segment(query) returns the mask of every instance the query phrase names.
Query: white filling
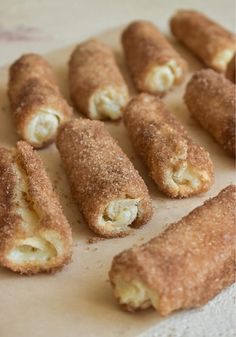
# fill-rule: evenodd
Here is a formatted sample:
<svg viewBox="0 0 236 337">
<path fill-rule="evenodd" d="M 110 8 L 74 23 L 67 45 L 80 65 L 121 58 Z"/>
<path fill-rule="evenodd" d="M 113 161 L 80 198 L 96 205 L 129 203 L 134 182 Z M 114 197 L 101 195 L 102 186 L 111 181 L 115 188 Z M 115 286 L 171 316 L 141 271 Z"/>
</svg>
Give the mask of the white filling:
<svg viewBox="0 0 236 337">
<path fill-rule="evenodd" d="M 127 101 L 127 95 L 123 92 L 121 92 L 114 88 L 109 86 L 98 91 L 91 98 L 89 110 L 91 119 L 100 119 L 109 118 L 113 120 L 119 119 L 120 118 L 122 113 L 122 109 L 125 105 Z"/>
<path fill-rule="evenodd" d="M 138 209 L 139 199 L 118 199 L 110 202 L 106 207 L 102 215 L 99 216 L 98 222 L 98 226 L 104 227 L 106 231 L 117 232 L 127 230 L 128 226 L 134 221 L 138 214 Z"/>
<path fill-rule="evenodd" d="M 201 184 L 201 175 L 198 173 L 194 172 L 194 170 L 190 168 L 187 162 L 183 162 L 180 166 L 178 170 L 175 171 L 172 169 L 166 171 L 166 180 L 168 184 L 172 187 L 176 188 L 180 191 L 182 187 L 188 187 L 194 190 L 199 188 Z"/>
<path fill-rule="evenodd" d="M 174 85 L 175 81 L 179 79 L 182 75 L 183 72 L 180 66 L 179 67 L 175 60 L 171 60 L 164 65 L 153 67 L 147 75 L 146 80 L 146 85 L 149 91 L 154 93 L 159 92 L 164 92 L 168 90 Z"/>
<path fill-rule="evenodd" d="M 146 287 L 139 281 L 137 280 L 133 280 L 127 283 L 124 279 L 118 278 L 115 282 L 115 297 L 119 299 L 120 303 L 121 304 L 126 305 L 132 308 L 133 309 L 145 309 L 151 306 L 155 307 L 156 309 L 158 306 L 158 296 L 154 292 L 150 290 Z"/>
<path fill-rule="evenodd" d="M 23 232 L 22 238 L 14 239 L 14 244 L 7 254 L 7 258 L 11 263 L 18 264 L 26 263 L 43 264 L 53 258 L 63 253 L 63 248 L 59 234 L 53 230 L 47 229 L 41 231 L 39 227 L 40 217 L 29 203 L 30 198 L 27 186 L 27 178 L 25 173 L 18 164 L 16 164 L 17 186 L 18 185 L 16 199 L 17 203 L 16 208 L 16 214 L 21 215 L 21 220 L 20 225 Z"/>
<path fill-rule="evenodd" d="M 213 61 L 213 64 L 218 68 L 223 71 L 225 71 L 229 62 L 232 58 L 235 52 L 234 50 L 230 49 L 226 49 L 221 52 L 217 54 Z"/>
<path fill-rule="evenodd" d="M 39 237 L 37 237 L 33 236 L 26 239 L 20 240 L 19 239 L 17 243 L 18 245 L 12 249 L 11 250 L 8 255 L 8 259 L 12 260 L 15 263 L 20 263 L 35 262 L 42 261 L 42 262 L 50 260 L 52 257 L 56 257 L 57 256 L 57 252 L 54 246 L 52 245 L 44 239 Z"/>
<path fill-rule="evenodd" d="M 37 143 L 45 142 L 51 139 L 55 136 L 60 123 L 60 118 L 59 114 L 55 111 L 51 109 L 47 109 L 43 110 L 39 110 L 37 114 L 34 115 L 30 121 L 27 126 L 26 133 L 26 138 L 30 141 L 28 142 Z"/>
</svg>

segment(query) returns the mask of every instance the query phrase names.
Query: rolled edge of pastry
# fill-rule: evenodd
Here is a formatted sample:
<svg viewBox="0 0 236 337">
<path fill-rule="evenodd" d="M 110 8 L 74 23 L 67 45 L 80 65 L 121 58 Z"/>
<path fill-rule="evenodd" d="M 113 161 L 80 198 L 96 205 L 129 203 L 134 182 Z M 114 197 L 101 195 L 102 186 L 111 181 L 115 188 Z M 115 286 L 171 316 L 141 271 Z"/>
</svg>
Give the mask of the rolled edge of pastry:
<svg viewBox="0 0 236 337">
<path fill-rule="evenodd" d="M 235 34 L 230 32 L 220 25 L 199 12 L 191 10 L 179 10 L 172 18 L 170 22 L 171 30 L 174 36 L 196 55 L 208 66 L 220 72 L 225 72 L 228 64 L 236 50 L 236 41 Z"/>
<path fill-rule="evenodd" d="M 205 192 L 209 189 L 214 180 L 213 165 L 208 152 L 202 147 L 194 143 L 189 136 L 187 132 L 174 115 L 169 112 L 160 98 L 152 96 L 148 94 L 139 94 L 130 101 L 124 112 L 124 122 L 127 128 L 132 143 L 137 153 L 145 163 L 151 176 L 161 191 L 173 198 L 177 197 L 181 198 L 190 196 Z"/>
<path fill-rule="evenodd" d="M 226 73 L 226 77 L 230 80 L 235 84 L 236 84 L 236 54 L 234 54 L 233 58 L 232 58 L 227 67 Z"/>
<path fill-rule="evenodd" d="M 235 108 L 236 104 L 235 89 L 235 85 L 221 74 L 219 74 L 213 70 L 209 69 L 204 69 L 195 73 L 187 85 L 184 98 L 186 104 L 192 116 L 199 122 L 202 127 L 208 131 L 211 135 L 231 156 L 235 156 Z"/>
<path fill-rule="evenodd" d="M 163 316 L 170 314 L 173 310 L 192 308 L 202 306 L 215 296 L 226 287 L 234 283 L 235 255 L 234 239 L 235 225 L 235 212 L 236 190 L 235 186 L 231 185 L 224 189 L 215 197 L 207 201 L 201 206 L 196 208 L 186 216 L 179 221 L 170 225 L 163 233 L 141 246 L 136 246 L 117 255 L 113 260 L 112 266 L 109 274 L 111 283 L 114 289 L 114 293 L 119 302 L 126 310 L 131 311 L 153 307 Z"/>
<path fill-rule="evenodd" d="M 112 50 L 105 44 L 95 39 L 91 39 L 77 46 L 71 56 L 69 63 L 69 85 L 71 98 L 77 109 L 91 119 L 109 119 L 114 120 L 119 119 L 122 115 L 122 108 L 126 105 L 129 96 L 127 86 L 116 63 Z"/>
<path fill-rule="evenodd" d="M 25 274 L 35 274 L 41 272 L 53 272 L 59 270 L 70 261 L 72 250 L 72 235 L 70 227 L 64 215 L 60 204 L 39 157 L 29 144 L 23 141 L 19 141 L 16 147 L 10 150 L 0 146 L 0 263 L 13 271 Z"/>
<path fill-rule="evenodd" d="M 39 55 L 34 54 L 26 54 L 22 56 L 11 65 L 9 73 L 8 94 L 14 121 L 20 138 L 28 142 L 35 148 L 41 148 L 46 146 L 54 141 L 59 126 L 72 117 L 72 110 L 65 100 L 62 96 L 57 85 L 51 66 Z"/>
<path fill-rule="evenodd" d="M 146 21 L 135 21 L 128 26 L 124 31 L 122 35 L 122 40 L 126 61 L 133 80 L 138 91 L 151 93 L 152 94 L 163 95 L 173 87 L 174 85 L 179 84 L 183 81 L 187 68 L 187 63 L 174 49 L 157 27 L 150 22 Z"/>
<path fill-rule="evenodd" d="M 77 203 L 84 218 L 89 227 L 96 233 L 105 237 L 115 237 L 128 235 L 130 231 L 130 227 L 139 227 L 149 221 L 152 215 L 152 209 L 151 202 L 146 185 L 128 158 L 120 148 L 105 128 L 103 123 L 99 121 L 92 121 L 88 119 L 76 119 L 67 123 L 60 128 L 57 140 L 57 144 L 71 188 L 74 199 Z"/>
</svg>

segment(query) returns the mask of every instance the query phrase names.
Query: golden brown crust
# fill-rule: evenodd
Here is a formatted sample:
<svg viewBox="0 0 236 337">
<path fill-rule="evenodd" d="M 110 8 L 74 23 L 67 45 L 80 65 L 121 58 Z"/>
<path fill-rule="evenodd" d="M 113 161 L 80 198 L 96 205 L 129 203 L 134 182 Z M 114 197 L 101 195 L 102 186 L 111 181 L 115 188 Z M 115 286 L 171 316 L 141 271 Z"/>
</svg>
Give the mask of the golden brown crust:
<svg viewBox="0 0 236 337">
<path fill-rule="evenodd" d="M 231 60 L 228 65 L 226 72 L 226 77 L 230 80 L 235 84 L 236 84 L 236 54 L 234 54 L 233 58 Z"/>
<path fill-rule="evenodd" d="M 210 69 L 201 70 L 194 74 L 187 86 L 184 98 L 190 112 L 193 116 L 214 138 L 231 156 L 235 156 L 235 108 L 236 104 L 235 89 L 235 85 L 223 76 Z"/>
<path fill-rule="evenodd" d="M 111 232 L 102 227 L 97 225 L 99 214 L 102 214 L 106 205 L 113 200 L 127 198 L 140 199 L 139 210 L 138 215 L 131 226 L 138 227 L 144 224 L 151 218 L 152 212 L 151 201 L 146 187 L 144 182 L 128 158 L 106 130 L 103 123 L 86 119 L 77 119 L 69 122 L 60 128 L 57 140 L 57 146 L 61 155 L 65 170 L 69 180 L 74 198 L 78 204 L 86 222 L 93 231 L 103 236 L 108 237 L 122 236 L 127 235 L 130 231 Z"/>
<path fill-rule="evenodd" d="M 46 173 L 41 160 L 31 146 L 23 141 L 19 141 L 15 149 L 0 148 L 0 261 L 2 265 L 11 269 L 11 270 L 26 274 L 34 274 L 40 272 L 53 272 L 60 269 L 70 261 L 72 249 L 72 235 L 70 227 L 63 213 L 62 208 Z M 21 225 L 23 219 L 17 211 L 19 205 L 18 192 L 20 188 L 17 177 L 18 165 L 27 178 L 27 201 L 29 209 L 33 209 L 39 217 L 39 222 L 37 232 L 43 232 L 45 230 L 53 230 L 58 233 L 63 243 L 64 254 L 58 256 L 50 261 L 45 261 L 45 266 L 39 266 L 31 262 L 20 265 L 16 265 L 7 258 L 7 255 L 18 239 L 23 239 L 27 238 L 27 232 Z"/>
<path fill-rule="evenodd" d="M 151 68 L 156 66 L 163 65 L 171 60 L 175 60 L 177 64 L 182 70 L 183 74 L 179 80 L 175 84 L 181 83 L 187 69 L 187 63 L 174 49 L 169 43 L 161 32 L 151 22 L 145 21 L 135 21 L 128 26 L 124 31 L 122 35 L 122 40 L 126 61 L 136 87 L 139 92 L 150 92 L 146 85 L 146 77 Z M 165 94 L 160 92 L 159 95 Z"/>
<path fill-rule="evenodd" d="M 184 128 L 180 123 L 165 107 L 163 102 L 157 97 L 146 94 L 140 94 L 132 99 L 127 106 L 124 112 L 124 121 L 129 133 L 133 145 L 135 149 L 147 166 L 151 176 L 159 187 L 159 189 L 171 197 L 186 197 L 207 191 L 210 187 L 213 181 L 213 166 L 208 153 L 206 150 L 192 141 Z M 200 178 L 201 184 L 195 188 L 181 186 L 178 190 L 167 181 L 167 173 L 172 168 L 174 172 L 179 169 L 181 165 L 185 165 L 186 162 L 194 170 L 200 174 L 206 176 Z"/>
<path fill-rule="evenodd" d="M 224 71 L 226 70 L 224 66 L 216 65 L 215 62 L 215 57 L 224 50 L 228 49 L 236 51 L 236 39 L 234 34 L 228 31 L 222 26 L 206 17 L 205 15 L 199 12 L 191 10 L 179 10 L 172 18 L 170 22 L 171 32 L 172 30 L 173 35 L 187 47 L 196 55 L 207 65 L 212 68 L 218 71 Z"/>
<path fill-rule="evenodd" d="M 177 222 L 172 224 L 163 233 L 142 246 L 136 246 L 116 256 L 113 261 L 110 273 L 111 284 L 115 287 L 117 278 L 121 278 L 127 282 L 138 279 L 146 287 L 156 294 L 159 300 L 156 308 L 161 315 L 167 315 L 174 310 L 186 308 L 198 307 L 206 303 L 226 287 L 234 282 L 235 258 L 234 236 L 235 232 L 235 213 L 236 187 L 232 185 L 224 189 L 214 198 L 210 199 Z M 128 310 L 135 309 L 129 306 Z"/>
<path fill-rule="evenodd" d="M 74 104 L 78 109 L 81 112 L 90 118 L 90 99 L 96 92 L 108 86 L 112 87 L 119 92 L 123 93 L 128 99 L 128 89 L 117 65 L 112 50 L 105 44 L 93 38 L 78 45 L 72 53 L 69 63 L 69 86 L 71 98 Z"/>
<path fill-rule="evenodd" d="M 30 140 L 26 133 L 26 129 L 31 118 L 40 110 L 50 109 L 56 111 L 60 117 L 60 123 L 62 124 L 72 116 L 72 110 L 62 96 L 56 83 L 54 75 L 51 67 L 40 55 L 34 54 L 25 54 L 18 59 L 10 68 L 9 73 L 8 94 L 10 102 L 14 121 L 20 138 L 29 142 L 36 148 L 44 147 L 51 143 L 55 139 L 50 139 L 46 141 L 36 142 Z"/>
</svg>

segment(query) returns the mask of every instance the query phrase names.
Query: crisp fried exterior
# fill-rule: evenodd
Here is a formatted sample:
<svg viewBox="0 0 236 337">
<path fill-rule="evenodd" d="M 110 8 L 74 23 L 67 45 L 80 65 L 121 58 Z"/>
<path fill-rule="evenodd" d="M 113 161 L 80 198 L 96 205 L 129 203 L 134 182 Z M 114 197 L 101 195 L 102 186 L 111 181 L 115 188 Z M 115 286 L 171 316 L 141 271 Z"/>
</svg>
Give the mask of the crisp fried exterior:
<svg viewBox="0 0 236 337">
<path fill-rule="evenodd" d="M 233 283 L 235 279 L 235 213 L 236 187 L 232 185 L 224 189 L 214 198 L 210 199 L 177 222 L 172 224 L 163 233 L 142 246 L 136 246 L 116 256 L 113 261 L 110 273 L 110 280 L 115 289 L 118 277 L 129 283 L 137 279 L 147 288 L 151 290 L 157 297 L 156 309 L 162 315 L 167 315 L 176 309 L 190 308 L 202 306 L 226 287 Z M 125 309 L 132 311 L 133 307 L 129 306 Z M 117 299 L 122 302 L 122 298 Z"/>
<path fill-rule="evenodd" d="M 235 108 L 236 104 L 235 85 L 232 83 L 222 75 L 210 69 L 201 70 L 194 74 L 187 86 L 184 99 L 191 114 L 213 137 L 231 156 L 235 156 Z"/>
<path fill-rule="evenodd" d="M 72 110 L 62 96 L 56 83 L 54 75 L 51 67 L 40 55 L 34 54 L 25 54 L 18 59 L 10 68 L 9 73 L 8 94 L 11 106 L 13 117 L 17 131 L 21 139 L 28 141 L 33 146 L 36 148 L 44 147 L 50 144 L 55 139 L 51 139 L 38 143 L 34 143 L 29 139 L 27 138 L 26 131 L 27 126 L 31 118 L 40 110 L 44 110 L 49 109 L 57 111 L 61 124 L 67 120 L 72 116 Z"/>
<path fill-rule="evenodd" d="M 69 86 L 71 98 L 74 104 L 78 109 L 82 113 L 89 117 L 90 113 L 89 109 L 92 96 L 98 91 L 108 86 L 113 87 L 116 91 L 122 93 L 128 100 L 128 90 L 125 82 L 117 65 L 112 50 L 105 44 L 95 39 L 91 39 L 78 45 L 72 53 L 69 63 Z"/>
<path fill-rule="evenodd" d="M 150 92 L 145 83 L 146 77 L 150 70 L 156 66 L 162 66 L 171 60 L 175 60 L 178 66 L 182 69 L 183 73 L 180 79 L 175 82 L 175 84 L 181 83 L 184 78 L 187 68 L 187 63 L 174 49 L 159 30 L 151 22 L 145 21 L 135 21 L 128 26 L 124 31 L 122 35 L 122 40 L 126 61 L 137 90 L 141 92 Z M 161 96 L 163 93 L 159 93 Z"/>
<path fill-rule="evenodd" d="M 75 201 L 77 202 L 85 220 L 91 229 L 95 232 L 105 237 L 126 236 L 130 231 L 112 233 L 97 225 L 99 215 L 102 214 L 107 204 L 113 200 L 127 198 L 140 199 L 138 215 L 131 226 L 138 227 L 144 224 L 151 218 L 152 212 L 151 202 L 146 185 L 128 158 L 106 130 L 103 123 L 98 121 L 91 121 L 87 119 L 76 119 L 67 123 L 60 128 L 57 140 L 57 144 L 70 184 Z"/>
<path fill-rule="evenodd" d="M 197 56 L 208 66 L 218 71 L 226 71 L 225 66 L 215 64 L 215 57 L 223 51 L 228 49 L 236 51 L 236 39 L 234 34 L 228 31 L 217 23 L 213 21 L 208 18 L 203 14 L 196 11 L 190 10 L 179 10 L 172 18 L 170 22 L 171 31 L 175 37 L 187 47 Z"/>
<path fill-rule="evenodd" d="M 71 260 L 72 248 L 72 235 L 70 227 L 63 213 L 62 208 L 45 171 L 42 161 L 30 145 L 23 141 L 17 143 L 16 149 L 12 149 L 0 148 L 0 263 L 4 266 L 14 271 L 24 274 L 34 274 L 40 272 L 53 272 L 60 269 Z M 17 210 L 19 206 L 19 201 L 18 196 L 20 187 L 18 184 L 17 171 L 18 169 L 16 165 L 18 165 L 27 177 L 27 195 L 25 195 L 29 209 L 34 210 L 37 215 L 39 220 L 37 226 L 32 235 L 39 235 L 49 230 L 53 230 L 59 235 L 61 242 L 62 252 L 57 256 L 48 261 L 45 261 L 45 264 L 40 266 L 31 261 L 16 265 L 8 260 L 7 255 L 13 246 L 14 247 L 18 240 L 24 239 L 28 237 L 27 226 L 32 224 L 25 224 L 21 216 Z"/>
<path fill-rule="evenodd" d="M 226 77 L 230 80 L 235 84 L 236 84 L 236 54 L 235 54 L 229 63 L 227 69 L 226 73 Z"/>
<path fill-rule="evenodd" d="M 147 94 L 140 94 L 132 99 L 127 106 L 124 112 L 124 121 L 127 128 L 132 143 L 136 151 L 147 166 L 150 174 L 158 186 L 160 190 L 171 197 L 186 197 L 207 191 L 210 187 L 213 181 L 213 166 L 208 153 L 206 150 L 192 141 L 187 132 L 174 115 L 167 111 L 161 99 Z M 196 173 L 201 182 L 198 186 L 191 186 L 191 184 L 181 184 L 176 181 L 177 186 L 170 183 L 167 178 L 167 172 L 171 171 L 175 172 L 185 165 L 188 165 L 190 169 Z"/>
</svg>

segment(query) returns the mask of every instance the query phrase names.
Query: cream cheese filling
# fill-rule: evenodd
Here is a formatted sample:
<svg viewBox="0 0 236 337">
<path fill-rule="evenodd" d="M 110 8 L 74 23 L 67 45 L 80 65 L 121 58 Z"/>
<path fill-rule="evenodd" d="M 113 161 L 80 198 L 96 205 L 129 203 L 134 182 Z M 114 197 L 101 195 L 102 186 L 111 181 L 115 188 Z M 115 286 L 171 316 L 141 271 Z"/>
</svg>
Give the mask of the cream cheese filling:
<svg viewBox="0 0 236 337">
<path fill-rule="evenodd" d="M 118 119 L 121 117 L 122 113 L 122 109 L 125 105 L 127 101 L 127 95 L 123 92 L 116 89 L 110 86 L 109 86 L 97 91 L 92 97 L 90 101 L 89 112 L 89 117 L 92 119 L 101 119 L 108 118 L 114 120 Z"/>
<path fill-rule="evenodd" d="M 63 254 L 63 245 L 60 237 L 58 233 L 51 229 L 44 229 L 40 228 L 40 214 L 34 208 L 30 201 L 30 197 L 27 185 L 27 179 L 26 174 L 19 164 L 15 164 L 15 170 L 17 177 L 17 185 L 16 206 L 15 213 L 21 217 L 20 228 L 22 232 L 19 237 L 17 236 L 12 240 L 13 244 L 7 254 L 7 258 L 12 264 L 19 265 L 33 263 L 37 265 L 45 265 L 45 261 L 49 261 L 54 258 Z"/>
<path fill-rule="evenodd" d="M 129 225 L 135 220 L 138 214 L 138 206 L 141 199 L 130 199 L 119 199 L 111 201 L 105 208 L 103 214 L 100 215 L 98 219 L 98 226 L 103 228 L 107 231 L 113 232 L 117 232 L 127 230 Z"/>
<path fill-rule="evenodd" d="M 179 78 L 181 78 L 183 71 L 181 67 L 179 66 L 175 60 L 170 60 L 170 61 L 162 65 L 158 65 L 154 67 L 152 67 L 148 74 L 147 74 L 145 82 L 146 86 L 150 92 L 154 93 L 159 92 L 164 92 L 170 89 Z"/>
<path fill-rule="evenodd" d="M 179 143 L 179 150 L 177 154 L 172 158 L 170 168 L 165 170 L 164 177 L 166 185 L 177 192 L 177 193 L 181 193 L 183 191 L 193 191 L 197 190 L 201 188 L 202 184 L 209 180 L 209 176 L 205 170 L 200 170 L 194 167 L 188 162 L 187 157 L 188 157 L 187 150 L 188 148 L 186 142 Z"/>
<path fill-rule="evenodd" d="M 114 291 L 115 297 L 119 299 L 120 304 L 125 305 L 129 308 L 136 309 L 145 309 L 151 306 L 158 308 L 158 295 L 151 290 L 138 280 L 132 280 L 128 282 L 119 276 L 115 281 L 115 286 Z"/>
<path fill-rule="evenodd" d="M 18 239 L 17 246 L 11 249 L 8 255 L 8 258 L 16 263 L 23 263 L 36 262 L 40 261 L 42 262 L 50 260 L 52 257 L 56 257 L 57 256 L 57 252 L 54 246 L 48 242 L 44 239 L 40 237 L 35 236 L 31 236 L 31 237 L 25 239 L 19 240 Z"/>
<path fill-rule="evenodd" d="M 187 162 L 183 162 L 176 171 L 172 169 L 166 171 L 166 179 L 169 185 L 175 188 L 178 188 L 179 191 L 183 187 L 188 187 L 194 190 L 199 188 L 201 186 L 202 180 L 202 175 L 191 167 L 189 166 Z"/>
<path fill-rule="evenodd" d="M 216 55 L 216 56 L 213 60 L 213 64 L 222 71 L 225 71 L 226 69 L 228 64 L 232 58 L 236 50 L 230 49 L 225 49 Z"/>
<path fill-rule="evenodd" d="M 39 143 L 46 142 L 50 140 L 55 137 L 58 128 L 60 123 L 60 116 L 57 111 L 50 109 L 41 109 L 35 114 L 33 116 L 29 122 L 27 126 L 26 133 L 26 137 L 29 141 L 30 142 L 35 143 Z"/>
</svg>

